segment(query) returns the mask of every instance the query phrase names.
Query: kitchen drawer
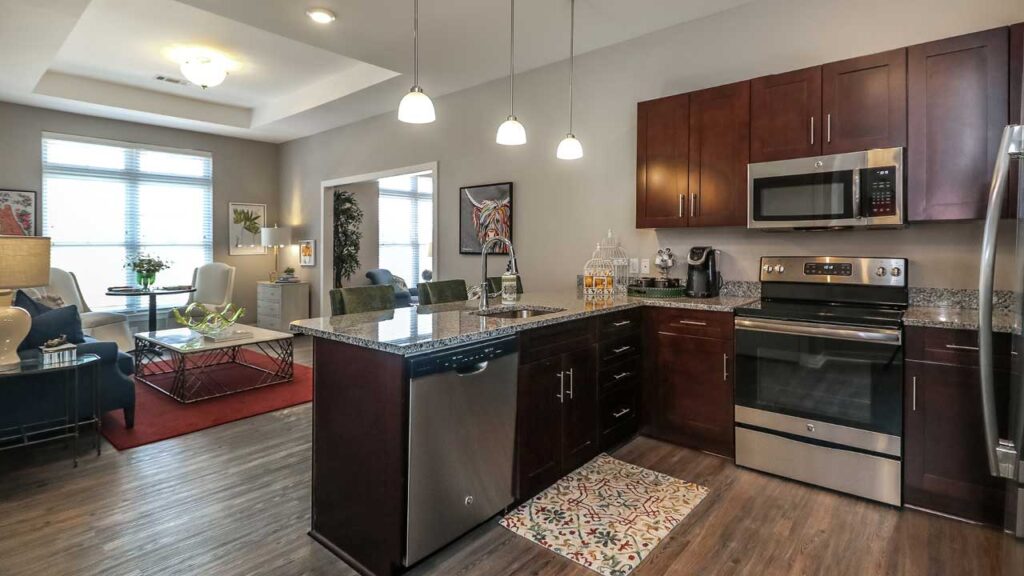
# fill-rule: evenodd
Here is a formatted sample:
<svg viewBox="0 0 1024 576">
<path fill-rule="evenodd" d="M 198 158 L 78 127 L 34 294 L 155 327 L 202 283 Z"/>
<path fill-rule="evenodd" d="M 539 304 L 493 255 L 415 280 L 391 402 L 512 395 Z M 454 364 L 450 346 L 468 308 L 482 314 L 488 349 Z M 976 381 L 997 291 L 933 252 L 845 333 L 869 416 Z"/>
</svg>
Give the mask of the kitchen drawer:
<svg viewBox="0 0 1024 576">
<path fill-rule="evenodd" d="M 600 400 L 601 449 L 603 450 L 635 434 L 638 429 L 638 388 L 634 385 L 627 385 L 615 389 L 613 392 Z"/>
<path fill-rule="evenodd" d="M 662 332 L 672 334 L 702 337 L 723 340 L 733 340 L 733 314 L 728 312 L 719 312 L 699 310 L 659 308 L 649 308 L 651 324 L 656 332 Z"/>
<path fill-rule="evenodd" d="M 524 331 L 520 335 L 520 363 L 525 364 L 564 353 L 573 351 L 592 345 L 591 326 L 587 320 L 578 320 Z"/>
<path fill-rule="evenodd" d="M 642 363 L 640 354 L 634 354 L 613 363 L 601 366 L 599 372 L 599 385 L 602 392 L 619 384 L 630 382 L 636 382 L 639 378 L 642 372 Z"/>
<path fill-rule="evenodd" d="M 622 360 L 628 357 L 637 355 L 641 349 L 641 336 L 638 332 L 600 342 L 598 343 L 598 355 L 599 365 L 603 367 L 608 363 L 615 362 Z"/>
<path fill-rule="evenodd" d="M 641 310 L 639 308 L 606 314 L 599 316 L 597 320 L 598 326 L 598 339 L 603 340 L 620 336 L 639 330 L 641 326 L 642 319 Z"/>
<path fill-rule="evenodd" d="M 967 366 L 978 366 L 979 362 L 977 331 L 971 330 L 921 327 L 907 327 L 905 331 L 906 360 L 913 360 Z M 1010 369 L 1011 339 L 1009 334 L 997 333 L 993 335 L 993 357 L 995 367 L 999 369 Z"/>
</svg>

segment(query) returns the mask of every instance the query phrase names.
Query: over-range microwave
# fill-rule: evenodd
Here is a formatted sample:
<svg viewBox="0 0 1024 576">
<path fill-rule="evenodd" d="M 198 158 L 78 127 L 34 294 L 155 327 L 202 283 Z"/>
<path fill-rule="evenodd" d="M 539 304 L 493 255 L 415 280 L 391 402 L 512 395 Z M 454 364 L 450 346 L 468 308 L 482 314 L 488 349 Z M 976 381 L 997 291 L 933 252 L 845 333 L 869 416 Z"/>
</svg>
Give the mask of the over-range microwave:
<svg viewBox="0 0 1024 576">
<path fill-rule="evenodd" d="M 849 153 L 748 164 L 748 229 L 819 229 L 860 227 L 879 228 L 899 227 L 905 224 L 903 148 L 888 148 Z"/>
</svg>

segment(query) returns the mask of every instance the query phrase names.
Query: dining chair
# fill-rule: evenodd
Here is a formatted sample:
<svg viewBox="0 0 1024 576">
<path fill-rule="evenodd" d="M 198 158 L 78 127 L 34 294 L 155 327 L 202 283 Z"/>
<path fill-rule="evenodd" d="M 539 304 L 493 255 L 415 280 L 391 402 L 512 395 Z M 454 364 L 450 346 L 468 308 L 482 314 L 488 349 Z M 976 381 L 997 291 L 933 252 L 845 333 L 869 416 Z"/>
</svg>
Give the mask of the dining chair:
<svg viewBox="0 0 1024 576">
<path fill-rule="evenodd" d="M 348 288 L 338 288 L 330 290 L 330 296 L 332 315 L 354 314 L 364 312 L 387 310 L 395 308 L 395 293 L 392 285 L 374 285 Z"/>
<path fill-rule="evenodd" d="M 469 299 L 465 280 L 461 279 L 448 280 L 419 283 L 418 288 L 420 305 L 440 304 L 450 302 L 465 301 Z"/>
</svg>

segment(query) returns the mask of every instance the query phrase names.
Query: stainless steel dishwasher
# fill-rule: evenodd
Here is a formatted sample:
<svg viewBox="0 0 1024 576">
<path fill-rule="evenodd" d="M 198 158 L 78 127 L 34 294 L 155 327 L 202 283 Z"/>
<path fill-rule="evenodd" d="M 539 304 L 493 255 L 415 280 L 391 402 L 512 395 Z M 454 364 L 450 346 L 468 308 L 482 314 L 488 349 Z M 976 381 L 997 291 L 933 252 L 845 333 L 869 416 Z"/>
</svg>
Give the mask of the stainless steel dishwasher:
<svg viewBox="0 0 1024 576">
<path fill-rule="evenodd" d="M 515 433 L 518 361 L 518 341 L 515 336 L 412 357 L 409 362 L 410 383 L 409 406 L 407 533 L 404 565 L 410 566 L 452 541 L 505 508 L 513 501 L 513 457 Z"/>
</svg>

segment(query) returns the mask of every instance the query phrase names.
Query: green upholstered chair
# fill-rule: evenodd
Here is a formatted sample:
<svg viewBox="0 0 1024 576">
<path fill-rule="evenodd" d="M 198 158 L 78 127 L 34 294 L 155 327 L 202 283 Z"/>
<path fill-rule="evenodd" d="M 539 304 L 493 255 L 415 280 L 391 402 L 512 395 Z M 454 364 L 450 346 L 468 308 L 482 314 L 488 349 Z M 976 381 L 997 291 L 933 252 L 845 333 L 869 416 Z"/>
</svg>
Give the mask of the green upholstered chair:
<svg viewBox="0 0 1024 576">
<path fill-rule="evenodd" d="M 487 280 L 489 292 L 491 294 L 499 293 L 501 290 L 502 277 L 488 277 Z M 521 276 L 517 276 L 517 294 L 523 294 L 523 288 Z"/>
<path fill-rule="evenodd" d="M 419 302 L 422 305 L 438 304 L 468 300 L 468 294 L 465 280 L 460 279 L 450 280 L 420 283 L 418 284 Z"/>
<path fill-rule="evenodd" d="M 392 285 L 377 285 L 375 286 L 368 286 L 334 289 L 330 291 L 332 315 L 352 314 L 364 312 L 387 310 L 395 308 L 395 293 Z"/>
</svg>

